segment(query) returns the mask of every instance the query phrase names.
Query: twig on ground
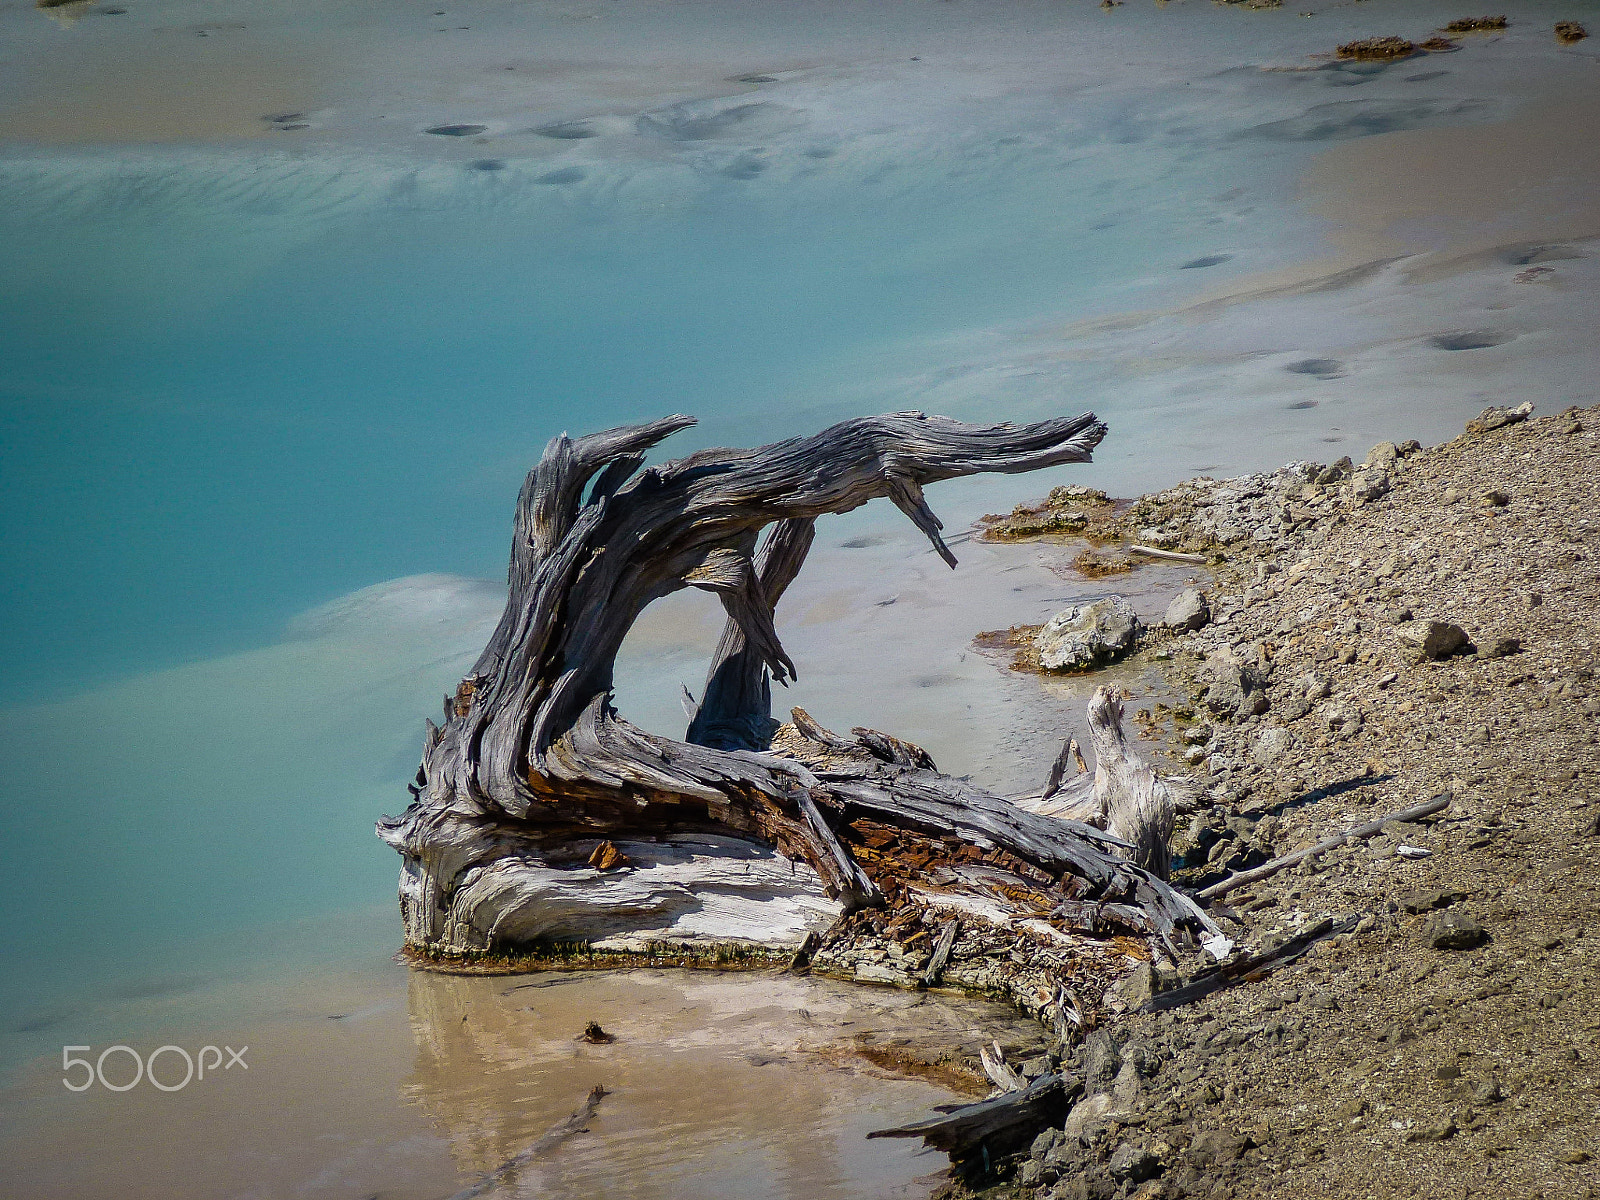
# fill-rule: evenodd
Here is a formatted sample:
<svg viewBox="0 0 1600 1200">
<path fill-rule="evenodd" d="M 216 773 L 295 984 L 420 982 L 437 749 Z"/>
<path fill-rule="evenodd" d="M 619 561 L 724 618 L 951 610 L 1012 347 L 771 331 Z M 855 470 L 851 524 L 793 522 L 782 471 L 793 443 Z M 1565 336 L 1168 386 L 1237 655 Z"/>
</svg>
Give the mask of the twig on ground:
<svg viewBox="0 0 1600 1200">
<path fill-rule="evenodd" d="M 1312 846 L 1271 860 L 1254 868 L 1233 875 L 1196 893 L 1197 898 L 1207 900 L 1219 897 L 1239 887 L 1271 876 L 1308 858 L 1326 853 L 1350 841 L 1375 836 L 1390 821 L 1406 822 L 1416 820 L 1447 808 L 1454 797 L 1447 791 L 1422 804 L 1392 813 L 1371 822 L 1326 838 Z"/>
</svg>

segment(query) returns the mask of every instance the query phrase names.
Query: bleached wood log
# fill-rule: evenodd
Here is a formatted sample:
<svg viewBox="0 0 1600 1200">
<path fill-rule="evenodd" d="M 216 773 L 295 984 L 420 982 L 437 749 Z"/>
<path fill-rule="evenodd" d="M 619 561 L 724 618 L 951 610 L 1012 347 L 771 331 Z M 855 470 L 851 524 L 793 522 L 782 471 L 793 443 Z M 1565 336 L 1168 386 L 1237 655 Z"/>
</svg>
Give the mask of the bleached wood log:
<svg viewBox="0 0 1600 1200">
<path fill-rule="evenodd" d="M 856 729 L 853 739 L 791 727 L 771 745 L 770 681 L 796 672 L 775 631 L 774 606 L 804 560 L 815 518 L 887 495 L 953 563 L 922 490 L 927 483 L 981 471 L 1017 472 L 1086 459 L 1106 431 L 1090 414 L 1027 425 L 971 426 L 918 412 L 850 420 L 817 434 L 751 450 L 711 449 L 640 471 L 647 451 L 693 421 L 684 416 L 551 442 L 517 498 L 506 609 L 481 657 L 447 703 L 443 727 L 429 725 L 411 807 L 378 830 L 402 856 L 401 907 L 408 944 L 434 957 L 517 949 L 555 937 L 629 944 L 656 937 L 728 941 L 792 950 L 850 906 L 910 903 L 894 862 L 860 857 L 861 828 L 895 828 L 932 846 L 919 861 L 953 893 L 988 887 L 955 871 L 966 847 L 1001 856 L 1078 898 L 1128 907 L 1154 928 L 1218 932 L 1196 904 L 1118 854 L 1122 842 L 1086 825 L 1033 816 L 970 783 L 941 775 L 921 748 L 873 730 Z M 614 658 L 631 624 L 650 601 L 690 585 L 717 593 L 729 618 L 686 741 L 644 732 L 618 717 L 610 702 Z M 606 838 L 621 857 L 606 871 L 588 860 Z M 1038 920 L 1037 906 L 1011 906 L 1017 919 Z M 757 536 L 775 526 L 758 559 Z"/>
<path fill-rule="evenodd" d="M 1137 544 L 1131 544 L 1126 548 L 1129 552 L 1163 560 L 1198 565 L 1205 565 L 1208 561 L 1206 557 L 1202 555 L 1169 551 Z"/>
<path fill-rule="evenodd" d="M 1123 707 L 1114 689 L 1098 687 L 1088 705 L 1089 736 L 1097 758 L 1094 774 L 1082 773 L 1062 783 L 1068 760 L 1084 763 L 1074 739 L 1068 739 L 1054 765 L 1042 796 L 1019 798 L 1012 803 L 1041 815 L 1077 821 L 1105 831 L 1132 848 L 1131 857 L 1165 880 L 1170 868 L 1169 844 L 1178 812 L 1191 811 L 1199 801 L 1199 789 L 1189 778 L 1161 773 L 1133 750 L 1123 726 Z"/>
</svg>

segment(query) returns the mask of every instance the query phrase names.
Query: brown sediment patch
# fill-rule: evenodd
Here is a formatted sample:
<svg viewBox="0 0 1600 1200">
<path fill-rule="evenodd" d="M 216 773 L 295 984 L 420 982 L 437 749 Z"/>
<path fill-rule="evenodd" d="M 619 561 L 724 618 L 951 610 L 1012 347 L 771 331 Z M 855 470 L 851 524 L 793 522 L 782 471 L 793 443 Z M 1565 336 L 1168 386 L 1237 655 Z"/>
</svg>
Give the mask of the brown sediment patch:
<svg viewBox="0 0 1600 1200">
<path fill-rule="evenodd" d="M 22 94 L 29 97 L 0 111 L 0 140 L 38 144 L 149 143 L 250 139 L 279 136 L 305 122 L 278 122 L 266 114 L 298 114 L 320 109 L 327 90 L 323 70 L 309 62 L 303 50 L 276 45 L 252 35 L 249 39 L 213 38 L 161 39 L 141 45 L 136 53 L 115 38 L 59 62 L 26 64 L 23 70 L 37 72 L 37 82 Z M 67 5 L 44 10 L 50 15 L 77 12 Z"/>
<path fill-rule="evenodd" d="M 1092 549 L 1084 549 L 1072 560 L 1071 567 L 1084 578 L 1097 579 L 1131 572 L 1136 564 L 1127 555 L 1098 553 Z"/>
<path fill-rule="evenodd" d="M 1433 36 L 1420 43 L 1420 48 L 1431 53 L 1450 52 L 1460 48 L 1458 43 L 1453 39 L 1442 36 Z"/>
<path fill-rule="evenodd" d="M 963 1095 L 984 1096 L 992 1087 L 985 1076 L 971 1066 L 970 1061 L 948 1052 L 932 1058 L 912 1047 L 888 1045 L 871 1045 L 859 1040 L 847 1050 L 825 1051 L 823 1056 L 841 1060 L 847 1057 L 859 1058 L 891 1077 L 923 1080 Z"/>
<path fill-rule="evenodd" d="M 1462 18 L 1453 20 L 1443 27 L 1443 32 L 1456 33 L 1481 32 L 1502 30 L 1508 27 L 1508 20 L 1505 15 L 1470 18 Z"/>
<path fill-rule="evenodd" d="M 1337 57 L 1341 59 L 1370 60 L 1395 60 L 1408 57 L 1417 51 L 1416 44 L 1397 36 L 1387 36 L 1357 40 L 1337 46 Z"/>
<path fill-rule="evenodd" d="M 1042 539 L 1063 536 L 1082 537 L 1092 543 L 1109 539 L 1116 535 L 1105 532 L 1115 514 L 1117 503 L 1101 490 L 1081 486 L 1067 485 L 1053 489 L 1044 500 L 1034 504 L 1020 504 L 1008 515 L 991 514 L 980 518 L 977 536 L 982 541 L 1012 541 Z"/>
<path fill-rule="evenodd" d="M 1580 23 L 1573 21 L 1563 21 L 1555 23 L 1554 32 L 1558 40 L 1565 44 L 1572 44 L 1584 39 L 1588 36 L 1586 28 Z"/>
<path fill-rule="evenodd" d="M 1034 639 L 1043 627 L 1042 625 L 1017 625 L 1007 629 L 981 632 L 973 640 L 973 646 L 980 651 L 995 652 L 1009 655 L 1009 669 L 1020 672 L 1043 672 Z"/>
</svg>

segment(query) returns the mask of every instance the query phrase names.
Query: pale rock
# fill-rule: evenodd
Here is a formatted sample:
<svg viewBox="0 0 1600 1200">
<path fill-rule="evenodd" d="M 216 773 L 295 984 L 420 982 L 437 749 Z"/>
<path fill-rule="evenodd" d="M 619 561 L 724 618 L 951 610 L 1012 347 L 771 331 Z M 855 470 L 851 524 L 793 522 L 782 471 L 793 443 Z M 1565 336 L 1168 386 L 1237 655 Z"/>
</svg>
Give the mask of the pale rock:
<svg viewBox="0 0 1600 1200">
<path fill-rule="evenodd" d="M 1281 758 L 1290 750 L 1293 744 L 1293 737 L 1289 730 L 1279 727 L 1273 727 L 1264 730 L 1256 736 L 1251 747 L 1250 754 L 1251 760 L 1261 766 L 1267 766 Z"/>
<path fill-rule="evenodd" d="M 1210 607 L 1205 595 L 1195 588 L 1189 588 L 1175 598 L 1167 608 L 1164 620 L 1165 625 L 1177 631 L 1190 632 L 1204 627 L 1210 619 Z"/>
<path fill-rule="evenodd" d="M 1043 669 L 1054 671 L 1082 670 L 1118 659 L 1132 649 L 1139 630 L 1139 621 L 1130 605 L 1120 597 L 1114 596 L 1090 604 L 1075 606 L 1058 613 L 1034 638 Z"/>
</svg>

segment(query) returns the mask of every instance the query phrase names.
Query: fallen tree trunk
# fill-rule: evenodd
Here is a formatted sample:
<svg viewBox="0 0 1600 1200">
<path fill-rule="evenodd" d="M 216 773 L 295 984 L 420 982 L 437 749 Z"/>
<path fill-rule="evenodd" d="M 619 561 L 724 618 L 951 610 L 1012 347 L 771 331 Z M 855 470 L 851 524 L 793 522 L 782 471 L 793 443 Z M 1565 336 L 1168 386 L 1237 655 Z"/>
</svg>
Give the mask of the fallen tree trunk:
<svg viewBox="0 0 1600 1200">
<path fill-rule="evenodd" d="M 1106 932 L 1213 938 L 1221 932 L 1195 903 L 1133 860 L 1128 842 L 1088 825 L 1030 813 L 970 783 L 941 774 L 921 748 L 866 728 L 844 739 L 797 713 L 780 729 L 770 713 L 770 682 L 795 676 L 772 619 L 780 595 L 802 567 L 816 517 L 887 496 L 955 563 L 921 491 L 927 483 L 982 471 L 1018 472 L 1087 459 L 1106 430 L 1091 414 L 1024 425 L 971 426 L 914 412 L 851 420 L 814 435 L 751 450 L 711 449 L 640 471 L 647 450 L 693 421 L 682 416 L 549 444 L 516 502 L 507 606 L 483 654 L 445 705 L 445 724 L 429 726 L 410 808 L 379 823 L 379 834 L 402 855 L 400 905 L 408 948 L 423 965 L 500 954 L 558 952 L 561 944 L 652 955 L 664 946 L 737 947 L 780 954 L 782 959 L 853 911 L 882 911 L 902 929 L 911 918 L 1003 929 L 1047 948 L 1081 937 L 1082 922 L 1056 913 L 1063 903 L 1093 907 Z M 649 602 L 690 585 L 717 593 L 729 619 L 684 741 L 648 733 L 619 718 L 611 703 L 613 661 L 627 631 Z M 757 535 L 773 526 L 758 557 Z"/>
</svg>

